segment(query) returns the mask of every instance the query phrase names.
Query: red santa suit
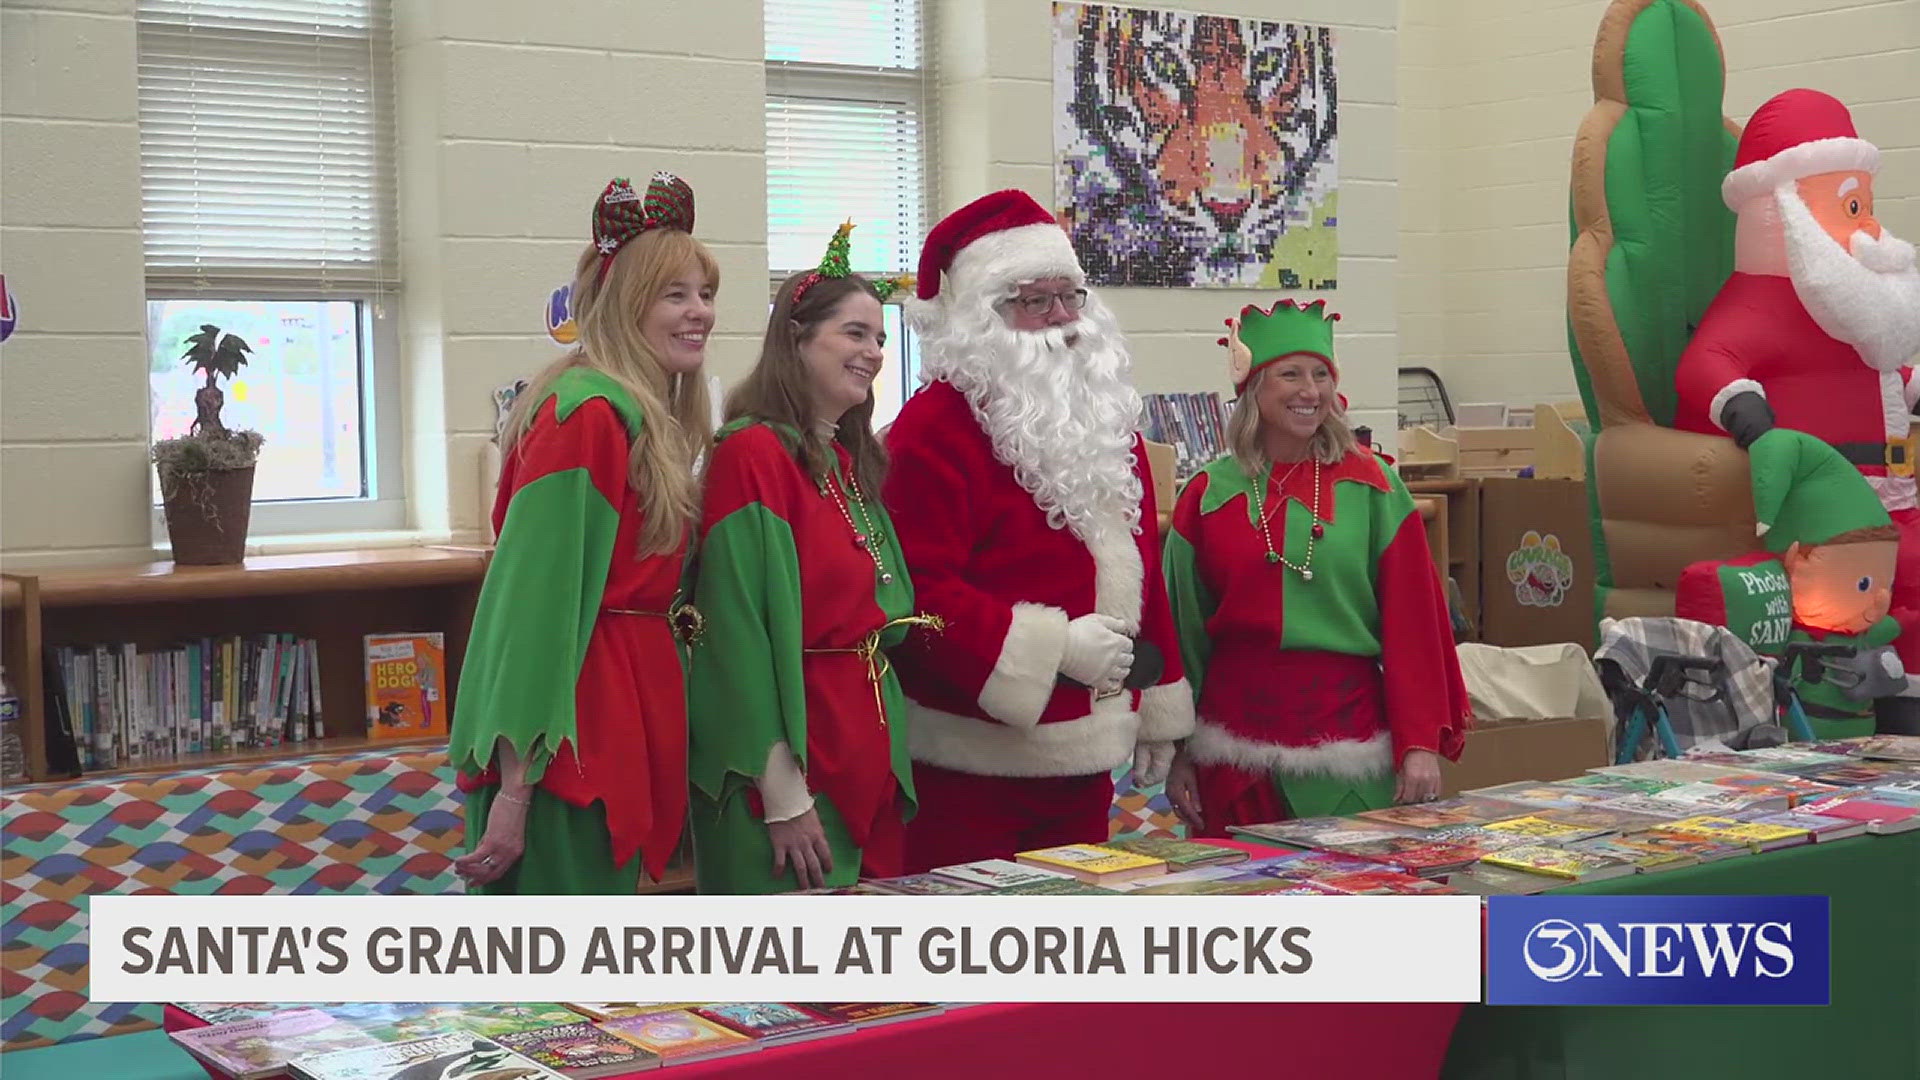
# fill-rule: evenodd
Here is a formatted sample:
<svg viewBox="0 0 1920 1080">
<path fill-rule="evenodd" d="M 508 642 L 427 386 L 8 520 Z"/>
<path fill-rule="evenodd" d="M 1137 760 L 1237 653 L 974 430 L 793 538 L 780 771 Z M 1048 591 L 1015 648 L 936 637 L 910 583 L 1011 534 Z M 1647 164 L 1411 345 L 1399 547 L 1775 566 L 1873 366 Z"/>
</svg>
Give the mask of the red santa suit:
<svg viewBox="0 0 1920 1080">
<path fill-rule="evenodd" d="M 967 393 L 938 378 L 910 398 L 888 432 L 890 466 L 885 496 L 922 610 L 945 621 L 939 632 L 917 632 L 891 655 L 907 698 L 919 813 L 907 830 L 906 861 L 909 872 L 1066 843 L 1095 843 L 1107 840 L 1113 771 L 1130 760 L 1171 761 L 1172 741 L 1193 733 L 1193 710 L 1162 574 L 1157 510 L 1141 437 L 1131 435 L 1132 472 L 1140 490 L 1137 522 L 1116 515 L 1087 540 L 1073 526 L 1058 527 L 1001 456 Z M 1043 277 L 1084 278 L 1064 233 L 1030 198 L 1016 192 L 988 196 L 945 221 L 929 237 L 919 281 L 922 300 L 938 297 L 942 268 L 960 293 L 989 278 L 989 290 Z M 1135 642 L 1132 686 L 1103 694 L 1060 674 L 1071 621 L 1096 612 L 1113 618 Z"/>
<path fill-rule="evenodd" d="M 1878 170 L 1878 151 L 1858 137 L 1843 104 L 1816 91 L 1794 90 L 1779 95 L 1761 107 L 1743 131 L 1734 168 L 1723 183 L 1723 199 L 1740 216 L 1735 271 L 1708 306 L 1677 367 L 1677 429 L 1712 434 L 1729 433 L 1729 404 L 1748 391 L 1764 398 L 1775 425 L 1802 431 L 1826 441 L 1865 475 L 1902 532 L 1901 553 L 1895 584 L 1895 609 L 1920 609 L 1920 500 L 1916 496 L 1913 408 L 1920 390 L 1909 367 L 1878 371 L 1855 346 L 1826 332 L 1809 309 L 1791 275 L 1776 202 L 1780 188 L 1799 178 L 1831 172 Z M 1905 633 L 1897 647 L 1909 671 L 1920 671 L 1920 634 Z"/>
</svg>

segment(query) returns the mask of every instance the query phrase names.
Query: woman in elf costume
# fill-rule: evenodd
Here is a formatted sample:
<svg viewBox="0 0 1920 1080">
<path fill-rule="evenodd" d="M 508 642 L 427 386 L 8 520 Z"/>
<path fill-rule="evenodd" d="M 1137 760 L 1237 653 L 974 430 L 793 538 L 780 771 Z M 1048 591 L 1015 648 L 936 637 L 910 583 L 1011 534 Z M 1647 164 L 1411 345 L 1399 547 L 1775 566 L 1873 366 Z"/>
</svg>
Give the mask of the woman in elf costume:
<svg viewBox="0 0 1920 1080">
<path fill-rule="evenodd" d="M 869 281 L 848 270 L 848 224 L 838 231 L 819 269 L 790 278 L 777 293 L 759 364 L 732 393 L 707 473 L 696 594 L 707 624 L 689 668 L 691 818 L 699 889 L 705 893 L 762 894 L 853 883 L 865 865 L 874 877 L 898 874 L 903 824 L 914 804 L 901 691 L 885 655 L 913 625 L 913 592 L 891 523 L 878 499 L 886 457 L 870 426 L 873 382 L 883 363 L 882 303 L 899 284 Z"/>
<path fill-rule="evenodd" d="M 1198 727 L 1177 753 L 1166 788 L 1194 835 L 1223 836 L 1227 825 L 1331 815 L 1438 797 L 1440 756 L 1458 759 L 1469 712 L 1443 593 L 1414 503 L 1395 472 L 1355 439 L 1338 392 L 1331 317 L 1320 300 L 1301 308 L 1288 300 L 1267 311 L 1250 305 L 1228 323 L 1232 381 L 1240 398 L 1229 423 L 1230 453 L 1190 480 L 1178 500 L 1163 560 L 1188 676 L 1196 690 Z"/>
<path fill-rule="evenodd" d="M 641 867 L 658 878 L 682 833 L 686 792 L 685 698 L 680 652 L 672 612 L 698 500 L 691 466 L 710 434 L 710 407 L 700 375 L 719 277 L 713 256 L 693 237 L 694 195 L 683 179 L 656 173 L 643 196 L 624 179 L 612 180 L 594 204 L 593 241 L 579 261 L 571 295 L 580 345 L 542 372 L 517 399 L 502 435 L 503 463 L 494 512 L 498 540 L 480 596 L 460 680 L 449 750 L 466 802 L 470 852 L 454 861 L 470 891 L 527 894 L 633 894 Z"/>
</svg>

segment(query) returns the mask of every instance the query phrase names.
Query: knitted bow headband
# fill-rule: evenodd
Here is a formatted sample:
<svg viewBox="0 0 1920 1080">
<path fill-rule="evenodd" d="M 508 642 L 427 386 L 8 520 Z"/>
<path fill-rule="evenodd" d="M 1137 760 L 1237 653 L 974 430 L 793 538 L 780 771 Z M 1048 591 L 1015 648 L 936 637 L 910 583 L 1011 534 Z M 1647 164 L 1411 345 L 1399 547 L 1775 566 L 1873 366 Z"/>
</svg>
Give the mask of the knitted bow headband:
<svg viewBox="0 0 1920 1080">
<path fill-rule="evenodd" d="M 600 255 L 599 279 L 603 279 L 615 256 L 627 242 L 651 229 L 668 228 L 692 233 L 695 219 L 694 193 L 687 182 L 663 170 L 653 175 L 644 196 L 634 190 L 627 178 L 616 178 L 610 181 L 595 204 L 592 219 L 593 236 Z"/>
</svg>

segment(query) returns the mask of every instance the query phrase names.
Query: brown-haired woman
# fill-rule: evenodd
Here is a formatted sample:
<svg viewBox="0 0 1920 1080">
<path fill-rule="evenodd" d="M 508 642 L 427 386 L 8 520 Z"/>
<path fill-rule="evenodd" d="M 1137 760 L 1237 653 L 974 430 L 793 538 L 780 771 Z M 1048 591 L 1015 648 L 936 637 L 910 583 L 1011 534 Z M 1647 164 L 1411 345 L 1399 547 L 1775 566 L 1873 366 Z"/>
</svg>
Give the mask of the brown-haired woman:
<svg viewBox="0 0 1920 1080">
<path fill-rule="evenodd" d="M 686 791 L 685 703 L 680 652 L 670 617 L 699 498 L 691 467 L 710 433 L 710 409 L 701 372 L 719 278 L 713 255 L 693 236 L 693 193 L 683 180 L 661 172 L 641 195 L 624 178 L 610 182 L 594 205 L 593 242 L 580 257 L 571 295 L 580 346 L 545 369 L 517 399 L 506 425 L 494 521 L 499 538 L 482 589 L 460 681 L 449 751 L 467 800 L 468 853 L 454 862 L 470 891 L 527 894 L 633 894 L 641 867 L 658 878 L 683 832 Z"/>
<path fill-rule="evenodd" d="M 861 875 L 896 875 L 904 821 L 914 806 L 903 697 L 883 652 L 904 638 L 914 599 L 897 540 L 878 499 L 886 457 L 871 428 L 872 384 L 883 363 L 882 297 L 892 289 L 846 272 L 844 226 L 820 269 L 787 279 L 777 295 L 758 365 L 731 394 L 706 476 L 696 593 L 706 626 L 689 668 L 691 820 L 699 889 L 709 893 L 769 893 L 850 884 Z"/>
</svg>

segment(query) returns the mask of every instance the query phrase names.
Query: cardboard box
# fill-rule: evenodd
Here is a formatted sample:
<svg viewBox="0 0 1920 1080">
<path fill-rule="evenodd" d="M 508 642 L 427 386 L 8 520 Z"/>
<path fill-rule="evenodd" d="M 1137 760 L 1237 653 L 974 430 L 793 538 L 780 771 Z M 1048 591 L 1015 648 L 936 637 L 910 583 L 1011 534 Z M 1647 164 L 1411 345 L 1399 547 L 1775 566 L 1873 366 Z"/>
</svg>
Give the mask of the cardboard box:
<svg viewBox="0 0 1920 1080">
<path fill-rule="evenodd" d="M 1587 482 L 1569 479 L 1488 478 L 1480 482 L 1480 523 L 1481 641 L 1505 647 L 1573 642 L 1590 651 L 1596 646 L 1595 573 Z"/>
<path fill-rule="evenodd" d="M 1462 791 L 1525 780 L 1551 781 L 1570 778 L 1611 763 L 1611 719 L 1480 720 L 1469 733 L 1459 763 L 1441 761 L 1442 796 L 1451 796 Z"/>
</svg>

